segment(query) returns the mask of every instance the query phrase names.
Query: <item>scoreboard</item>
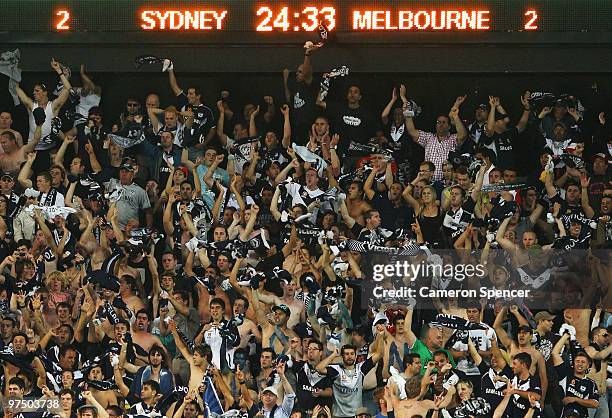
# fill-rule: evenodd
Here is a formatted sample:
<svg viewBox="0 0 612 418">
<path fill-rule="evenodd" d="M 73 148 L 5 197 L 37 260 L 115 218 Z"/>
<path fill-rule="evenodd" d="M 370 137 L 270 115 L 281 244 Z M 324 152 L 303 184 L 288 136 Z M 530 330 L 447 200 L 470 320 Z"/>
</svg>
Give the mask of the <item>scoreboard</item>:
<svg viewBox="0 0 612 418">
<path fill-rule="evenodd" d="M 302 42 L 308 39 L 315 40 L 319 23 L 323 22 L 339 43 L 383 43 L 391 40 L 402 43 L 437 41 L 441 39 L 451 43 L 469 42 L 485 39 L 489 36 L 496 40 L 513 39 L 528 43 L 542 38 L 542 34 L 548 34 L 548 39 L 574 33 L 576 38 L 609 40 L 612 33 L 612 0 L 422 0 L 418 1 L 284 0 L 279 1 L 211 0 L 170 1 L 156 0 L 0 0 L 2 40 L 14 43 L 35 42 L 160 43 L 168 42 L 225 43 L 281 43 Z"/>
</svg>

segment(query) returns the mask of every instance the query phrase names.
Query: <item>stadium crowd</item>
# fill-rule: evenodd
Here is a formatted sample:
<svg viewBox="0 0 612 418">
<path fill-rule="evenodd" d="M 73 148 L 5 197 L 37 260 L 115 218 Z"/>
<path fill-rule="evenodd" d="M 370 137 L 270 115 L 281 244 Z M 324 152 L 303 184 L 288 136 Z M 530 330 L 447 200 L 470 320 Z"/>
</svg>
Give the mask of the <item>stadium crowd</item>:
<svg viewBox="0 0 612 418">
<path fill-rule="evenodd" d="M 612 388 L 612 305 L 610 256 L 612 199 L 609 164 L 612 154 L 612 131 L 603 108 L 590 107 L 574 96 L 521 91 L 507 101 L 521 102 L 521 115 L 509 115 L 501 98 L 492 95 L 470 109 L 461 95 L 433 121 L 420 119 L 419 97 L 411 97 L 409 83 L 390 87 L 391 99 L 381 110 L 363 108 L 360 87 L 352 84 L 340 98 L 329 85 L 351 79 L 346 68 L 331 71 L 315 81 L 311 59 L 319 46 L 307 44 L 298 71 L 283 70 L 284 97 L 265 96 L 261 105 L 247 103 L 239 109 L 226 90 L 212 107 L 203 103 L 201 86 L 180 86 L 170 59 L 159 60 L 177 102 L 161 104 L 158 94 L 129 98 L 116 115 L 101 112 L 102 88 L 81 68 L 78 75 L 53 58 L 50 65 L 60 78 L 57 85 L 16 86 L 15 94 L 30 116 L 28 133 L 11 129 L 13 109 L 0 112 L 0 346 L 2 407 L 6 418 L 208 417 L 327 418 L 609 417 Z M 415 271 L 372 278 L 377 266 L 398 263 L 425 268 Z M 481 288 L 498 290 L 499 298 L 457 297 L 461 292 Z M 395 297 L 391 290 L 430 289 L 435 296 Z M 524 289 L 526 297 L 506 297 L 505 291 Z M 383 297 L 373 297 L 375 288 L 386 290 Z M 154 92 L 169 86 L 150 86 Z"/>
</svg>

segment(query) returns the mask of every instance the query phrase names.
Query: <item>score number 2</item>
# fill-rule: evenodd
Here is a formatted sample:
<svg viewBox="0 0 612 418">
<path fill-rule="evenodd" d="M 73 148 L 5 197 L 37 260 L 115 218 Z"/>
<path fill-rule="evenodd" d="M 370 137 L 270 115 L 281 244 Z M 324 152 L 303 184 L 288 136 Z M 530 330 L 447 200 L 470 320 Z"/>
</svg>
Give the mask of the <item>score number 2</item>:
<svg viewBox="0 0 612 418">
<path fill-rule="evenodd" d="M 69 25 L 71 14 L 70 16 L 70 11 L 65 9 L 61 9 L 56 12 L 56 16 L 58 16 L 58 18 L 57 22 L 55 26 L 57 31 L 65 31 L 70 30 L 70 25 Z"/>
<path fill-rule="evenodd" d="M 537 30 L 538 28 L 537 21 L 539 17 L 537 11 L 535 10 L 527 10 L 524 15 L 529 20 L 525 23 L 524 28 L 526 30 Z"/>
</svg>

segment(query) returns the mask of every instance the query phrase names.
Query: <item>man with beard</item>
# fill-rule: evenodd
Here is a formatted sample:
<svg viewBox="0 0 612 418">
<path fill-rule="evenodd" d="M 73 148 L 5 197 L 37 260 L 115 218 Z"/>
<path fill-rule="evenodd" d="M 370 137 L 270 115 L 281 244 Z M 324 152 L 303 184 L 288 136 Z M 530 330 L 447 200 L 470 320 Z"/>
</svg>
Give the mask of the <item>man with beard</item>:
<svg viewBox="0 0 612 418">
<path fill-rule="evenodd" d="M 308 343 L 308 347 L 305 361 L 294 361 L 291 370 L 295 373 L 296 377 L 297 407 L 302 410 L 307 414 L 311 414 L 314 407 L 318 404 L 331 404 L 329 399 L 332 395 L 332 390 L 331 388 L 332 382 L 329 377 L 319 373 L 316 368 L 323 356 L 323 345 L 320 341 L 312 340 Z"/>
<path fill-rule="evenodd" d="M 130 393 L 140 393 L 144 384 L 151 379 L 160 385 L 160 391 L 165 396 L 169 395 L 175 388 L 174 376 L 167 365 L 165 348 L 161 345 L 156 344 L 151 347 L 148 353 L 148 364 L 139 368 L 129 363 L 124 363 L 123 367 L 130 373 L 135 373 L 130 389 Z"/>
<path fill-rule="evenodd" d="M 553 363 L 559 377 L 559 384 L 563 391 L 563 397 L 562 402 L 564 406 L 562 416 L 566 417 L 571 415 L 585 418 L 589 416 L 589 408 L 597 409 L 599 405 L 599 395 L 597 386 L 595 382 L 586 376 L 588 370 L 593 360 L 584 351 L 580 351 L 573 356 L 573 370 L 570 370 L 569 365 L 562 358 L 560 353 L 562 348 L 569 340 L 570 336 L 567 332 L 563 334 L 553 349 L 552 353 Z"/>
<path fill-rule="evenodd" d="M 370 370 L 375 367 L 378 362 L 382 357 L 382 334 L 378 334 L 377 339 L 373 344 L 377 347 L 370 358 L 362 362 L 356 363 L 356 350 L 354 346 L 350 345 L 344 345 L 341 350 L 335 349 L 331 355 L 321 361 L 316 367 L 317 372 L 326 375 L 329 379 L 333 380 L 333 397 L 334 399 L 332 411 L 334 417 L 354 417 L 358 408 L 363 404 L 362 394 L 363 388 L 363 380 Z M 330 364 L 338 357 L 342 357 L 342 364 Z"/>
<path fill-rule="evenodd" d="M 495 331 L 501 342 L 506 348 L 512 358 L 521 353 L 526 353 L 530 359 L 528 372 L 533 375 L 537 371 L 539 378 L 539 382 L 541 385 L 541 396 L 545 400 L 548 387 L 548 381 L 546 373 L 546 367 L 544 358 L 540 352 L 532 346 L 532 329 L 528 326 L 523 325 L 519 326 L 516 340 L 511 339 L 503 328 L 502 324 L 508 310 L 508 306 L 504 306 L 498 314 L 493 325 Z M 513 312 L 519 311 L 517 306 L 513 306 L 509 309 Z"/>
</svg>

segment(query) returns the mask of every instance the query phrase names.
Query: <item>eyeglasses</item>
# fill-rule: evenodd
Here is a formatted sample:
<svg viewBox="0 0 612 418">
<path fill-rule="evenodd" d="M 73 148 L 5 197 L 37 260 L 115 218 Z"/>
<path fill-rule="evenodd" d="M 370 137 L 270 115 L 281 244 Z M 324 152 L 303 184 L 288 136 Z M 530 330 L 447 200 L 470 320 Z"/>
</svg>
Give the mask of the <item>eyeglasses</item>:
<svg viewBox="0 0 612 418">
<path fill-rule="evenodd" d="M 443 120 L 438 120 L 437 119 L 436 124 L 443 124 L 448 123 L 447 121 Z"/>
<path fill-rule="evenodd" d="M 601 336 L 605 338 L 610 336 L 608 335 L 610 334 L 605 333 L 607 334 L 602 334 Z"/>
</svg>

